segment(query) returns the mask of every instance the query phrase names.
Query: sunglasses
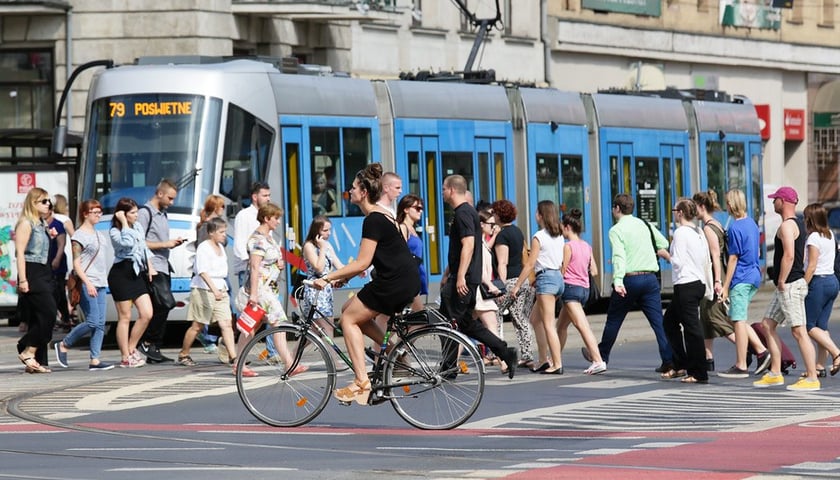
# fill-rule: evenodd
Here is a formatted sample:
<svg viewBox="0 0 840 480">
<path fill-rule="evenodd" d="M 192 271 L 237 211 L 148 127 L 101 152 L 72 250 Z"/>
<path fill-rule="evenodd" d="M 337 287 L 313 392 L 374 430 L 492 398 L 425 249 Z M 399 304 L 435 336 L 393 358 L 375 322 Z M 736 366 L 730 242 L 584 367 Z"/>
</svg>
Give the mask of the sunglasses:
<svg viewBox="0 0 840 480">
<path fill-rule="evenodd" d="M 95 215 L 100 215 L 103 213 L 102 210 L 92 210 L 88 212 L 88 214 Z"/>
<path fill-rule="evenodd" d="M 39 200 L 35 203 L 39 203 L 43 205 L 49 205 L 52 203 L 50 199 L 41 199 L 43 200 Z"/>
<path fill-rule="evenodd" d="M 415 210 L 415 211 L 422 212 L 424 211 L 424 207 L 414 205 L 416 206 L 414 206 L 409 207 Z"/>
</svg>

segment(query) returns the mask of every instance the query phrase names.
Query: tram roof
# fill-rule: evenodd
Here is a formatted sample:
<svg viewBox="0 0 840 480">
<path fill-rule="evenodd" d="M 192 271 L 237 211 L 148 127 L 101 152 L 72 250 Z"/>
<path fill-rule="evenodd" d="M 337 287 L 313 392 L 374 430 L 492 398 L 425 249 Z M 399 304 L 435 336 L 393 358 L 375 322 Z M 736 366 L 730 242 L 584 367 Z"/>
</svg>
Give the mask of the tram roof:
<svg viewBox="0 0 840 480">
<path fill-rule="evenodd" d="M 754 106 L 750 104 L 744 104 L 698 101 L 692 102 L 700 131 L 713 132 L 721 131 L 729 133 L 760 134 L 760 126 Z"/>
<path fill-rule="evenodd" d="M 510 108 L 504 88 L 497 86 L 436 82 L 403 81 L 394 80 L 385 82 L 391 97 L 395 118 L 463 119 L 493 121 L 511 121 Z"/>
<path fill-rule="evenodd" d="M 621 127 L 647 129 L 676 130 L 688 130 L 688 120 L 681 100 L 655 98 L 657 97 L 628 95 L 600 94 L 591 94 L 598 116 L 599 127 Z"/>
<path fill-rule="evenodd" d="M 574 125 L 586 125 L 587 121 L 585 108 L 579 93 L 562 91 L 554 89 L 521 88 L 520 93 L 525 109 L 527 121 L 534 123 L 546 123 L 554 121 L 559 124 Z"/>
<path fill-rule="evenodd" d="M 277 113 L 282 114 L 372 117 L 377 116 L 374 89 L 368 80 L 333 77 L 321 77 L 301 75 L 293 75 L 276 73 L 269 76 L 274 91 Z"/>
</svg>

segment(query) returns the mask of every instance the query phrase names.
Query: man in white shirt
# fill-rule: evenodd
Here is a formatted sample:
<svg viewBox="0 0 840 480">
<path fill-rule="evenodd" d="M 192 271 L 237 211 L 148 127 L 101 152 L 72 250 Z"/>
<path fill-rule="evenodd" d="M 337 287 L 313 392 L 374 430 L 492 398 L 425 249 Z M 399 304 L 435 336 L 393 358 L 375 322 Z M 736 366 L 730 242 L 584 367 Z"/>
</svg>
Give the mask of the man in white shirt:
<svg viewBox="0 0 840 480">
<path fill-rule="evenodd" d="M 241 287 L 245 279 L 245 274 L 248 269 L 249 263 L 249 256 L 247 250 L 247 242 L 253 232 L 259 225 L 257 218 L 258 209 L 271 201 L 271 195 L 269 185 L 263 182 L 256 182 L 252 185 L 251 192 L 251 205 L 241 210 L 237 214 L 234 221 L 234 241 L 233 252 L 235 257 L 234 262 L 234 269 Z"/>
</svg>

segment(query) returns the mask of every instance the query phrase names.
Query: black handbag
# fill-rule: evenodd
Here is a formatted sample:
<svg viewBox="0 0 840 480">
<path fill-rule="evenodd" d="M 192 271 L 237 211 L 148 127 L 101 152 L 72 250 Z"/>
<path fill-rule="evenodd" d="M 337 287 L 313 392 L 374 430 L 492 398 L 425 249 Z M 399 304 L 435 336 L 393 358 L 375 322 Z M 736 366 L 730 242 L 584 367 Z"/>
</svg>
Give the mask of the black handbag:
<svg viewBox="0 0 840 480">
<path fill-rule="evenodd" d="M 496 298 L 502 296 L 506 293 L 506 287 L 504 281 L 499 279 L 495 279 L 491 281 L 493 284 L 499 291 L 498 293 L 490 292 L 489 288 L 482 282 L 479 286 L 480 292 L 483 299 L 491 299 Z"/>
<path fill-rule="evenodd" d="M 144 271 L 144 277 L 148 283 L 150 296 L 153 303 L 156 306 L 170 310 L 176 306 L 176 301 L 171 290 L 171 280 L 169 276 L 164 274 L 159 273 L 153 276 L 151 282 L 148 281 L 148 273 Z"/>
<path fill-rule="evenodd" d="M 590 272 L 589 277 L 589 289 L 588 296 L 583 306 L 586 308 L 590 307 L 597 303 L 600 299 L 601 294 L 594 276 Z"/>
</svg>

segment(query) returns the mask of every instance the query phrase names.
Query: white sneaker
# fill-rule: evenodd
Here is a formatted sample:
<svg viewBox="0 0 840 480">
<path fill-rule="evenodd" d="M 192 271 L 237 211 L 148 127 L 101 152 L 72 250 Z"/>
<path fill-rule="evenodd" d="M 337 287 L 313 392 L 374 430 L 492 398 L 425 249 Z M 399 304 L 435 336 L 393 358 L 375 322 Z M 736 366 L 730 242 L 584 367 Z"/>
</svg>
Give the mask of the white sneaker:
<svg viewBox="0 0 840 480">
<path fill-rule="evenodd" d="M 604 372 L 607 370 L 607 366 L 606 362 L 593 362 L 585 371 L 584 369 L 584 374 L 591 375 L 596 375 Z"/>
</svg>

